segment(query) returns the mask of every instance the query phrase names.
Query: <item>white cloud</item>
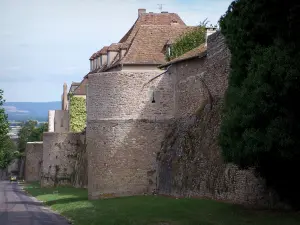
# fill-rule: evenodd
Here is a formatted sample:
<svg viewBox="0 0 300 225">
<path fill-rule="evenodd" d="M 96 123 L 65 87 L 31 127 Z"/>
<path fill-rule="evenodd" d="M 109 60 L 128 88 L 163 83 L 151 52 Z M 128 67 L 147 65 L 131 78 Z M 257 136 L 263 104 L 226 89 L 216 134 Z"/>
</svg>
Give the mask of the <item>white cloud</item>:
<svg viewBox="0 0 300 225">
<path fill-rule="evenodd" d="M 55 0 L 0 0 L 0 25 L 2 32 L 0 36 L 0 75 L 1 87 L 5 91 L 10 89 L 12 84 L 26 82 L 27 93 L 28 101 L 43 98 L 56 100 L 58 94 L 50 90 L 61 81 L 80 81 L 89 69 L 89 58 L 91 54 L 100 49 L 105 45 L 109 45 L 114 42 L 118 42 L 130 28 L 137 18 L 138 8 L 146 8 L 148 12 L 159 12 L 158 3 L 164 4 L 163 11 L 176 12 L 189 25 L 197 25 L 206 18 L 213 24 L 217 23 L 218 19 L 226 10 L 232 0 L 160 0 L 159 2 L 151 0 Z M 44 92 L 37 96 L 35 87 L 27 81 L 34 81 L 45 87 Z M 15 89 L 11 98 L 16 99 L 17 96 L 24 96 L 22 89 Z M 50 80 L 52 85 L 43 85 Z"/>
</svg>

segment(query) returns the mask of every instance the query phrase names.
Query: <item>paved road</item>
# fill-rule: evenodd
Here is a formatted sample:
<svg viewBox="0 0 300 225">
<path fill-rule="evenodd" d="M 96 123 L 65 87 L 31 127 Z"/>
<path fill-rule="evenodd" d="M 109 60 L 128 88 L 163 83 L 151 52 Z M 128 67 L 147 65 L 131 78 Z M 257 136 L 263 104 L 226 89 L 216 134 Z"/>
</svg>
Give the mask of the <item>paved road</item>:
<svg viewBox="0 0 300 225">
<path fill-rule="evenodd" d="M 52 212 L 46 208 L 40 203 L 25 194 L 18 185 L 17 183 L 11 183 L 7 181 L 0 181 L 0 225 L 69 225 L 69 223 L 62 217 Z"/>
</svg>

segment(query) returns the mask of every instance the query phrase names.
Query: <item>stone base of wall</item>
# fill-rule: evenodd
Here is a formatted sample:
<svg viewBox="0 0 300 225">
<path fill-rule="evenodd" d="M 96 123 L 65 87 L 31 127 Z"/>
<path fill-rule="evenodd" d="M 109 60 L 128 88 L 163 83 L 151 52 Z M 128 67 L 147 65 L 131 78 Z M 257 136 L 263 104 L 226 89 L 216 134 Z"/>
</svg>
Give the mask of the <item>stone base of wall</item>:
<svg viewBox="0 0 300 225">
<path fill-rule="evenodd" d="M 88 121 L 87 126 L 87 134 L 88 170 L 88 189 L 89 199 L 107 198 L 112 197 L 121 196 L 138 195 L 155 191 L 156 187 L 156 152 L 160 149 L 162 140 L 166 129 L 168 125 L 167 121 L 158 122 L 154 122 L 146 120 L 105 120 L 101 121 Z"/>
<path fill-rule="evenodd" d="M 43 152 L 43 142 L 29 142 L 26 144 L 25 155 L 25 170 L 24 168 L 25 181 L 30 182 L 36 181 L 40 181 L 41 173 L 41 168 Z M 20 166 L 21 168 L 22 166 L 22 162 Z"/>
<path fill-rule="evenodd" d="M 85 134 L 79 133 L 55 133 L 49 132 L 43 134 L 43 160 L 41 180 L 41 187 L 51 187 L 59 185 L 70 185 L 78 187 L 85 187 L 87 184 L 87 163 L 85 149 L 86 151 L 85 142 Z"/>
<path fill-rule="evenodd" d="M 218 144 L 218 136 L 220 123 L 221 101 L 216 99 L 211 110 L 208 106 L 197 116 L 186 117 L 176 121 L 166 135 L 162 148 L 158 155 L 158 188 L 159 194 L 181 197 L 196 197 L 212 199 L 259 207 L 274 207 L 272 208 L 282 207 L 277 198 L 276 194 L 266 188 L 264 180 L 255 174 L 253 170 L 239 170 L 237 166 L 224 164 L 221 155 L 221 150 Z"/>
</svg>

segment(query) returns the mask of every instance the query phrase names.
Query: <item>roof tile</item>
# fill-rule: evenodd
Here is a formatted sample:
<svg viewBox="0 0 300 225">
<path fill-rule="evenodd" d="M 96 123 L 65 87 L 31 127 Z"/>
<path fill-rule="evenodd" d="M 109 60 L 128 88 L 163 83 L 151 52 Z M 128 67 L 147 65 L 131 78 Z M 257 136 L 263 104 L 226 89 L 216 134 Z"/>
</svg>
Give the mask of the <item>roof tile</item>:
<svg viewBox="0 0 300 225">
<path fill-rule="evenodd" d="M 159 68 L 165 67 L 172 64 L 180 62 L 186 60 L 198 57 L 205 56 L 206 54 L 207 46 L 206 48 L 205 44 L 203 44 L 198 47 L 193 49 L 178 57 L 158 67 L 161 67 Z"/>
</svg>

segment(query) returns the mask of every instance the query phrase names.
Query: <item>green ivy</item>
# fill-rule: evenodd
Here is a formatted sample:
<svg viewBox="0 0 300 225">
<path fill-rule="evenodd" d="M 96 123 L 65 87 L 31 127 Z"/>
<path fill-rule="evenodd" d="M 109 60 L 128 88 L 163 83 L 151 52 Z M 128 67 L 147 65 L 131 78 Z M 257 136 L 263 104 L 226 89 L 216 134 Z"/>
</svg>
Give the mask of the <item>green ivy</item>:
<svg viewBox="0 0 300 225">
<path fill-rule="evenodd" d="M 79 132 L 83 131 L 86 126 L 86 101 L 83 97 L 71 96 L 70 97 L 70 130 L 73 132 Z"/>
<path fill-rule="evenodd" d="M 169 61 L 180 56 L 193 49 L 200 46 L 201 44 L 205 43 L 206 39 L 206 31 L 205 26 L 201 25 L 194 29 L 189 32 L 188 32 L 176 39 L 174 44 L 172 44 L 171 48 L 171 52 L 169 55 L 168 51 L 165 56 L 167 61 Z"/>
</svg>

